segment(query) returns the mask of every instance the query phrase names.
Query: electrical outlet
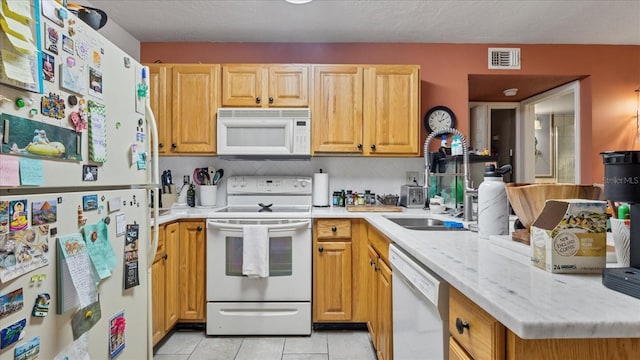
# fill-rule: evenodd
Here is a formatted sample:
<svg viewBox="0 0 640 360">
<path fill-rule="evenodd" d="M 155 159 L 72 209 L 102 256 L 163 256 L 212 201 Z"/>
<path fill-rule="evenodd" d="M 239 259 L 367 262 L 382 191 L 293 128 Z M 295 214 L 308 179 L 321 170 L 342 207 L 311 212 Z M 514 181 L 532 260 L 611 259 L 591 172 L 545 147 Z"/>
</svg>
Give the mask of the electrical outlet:
<svg viewBox="0 0 640 360">
<path fill-rule="evenodd" d="M 420 183 L 420 172 L 416 171 L 406 171 L 406 184 L 412 185 L 416 185 Z"/>
</svg>

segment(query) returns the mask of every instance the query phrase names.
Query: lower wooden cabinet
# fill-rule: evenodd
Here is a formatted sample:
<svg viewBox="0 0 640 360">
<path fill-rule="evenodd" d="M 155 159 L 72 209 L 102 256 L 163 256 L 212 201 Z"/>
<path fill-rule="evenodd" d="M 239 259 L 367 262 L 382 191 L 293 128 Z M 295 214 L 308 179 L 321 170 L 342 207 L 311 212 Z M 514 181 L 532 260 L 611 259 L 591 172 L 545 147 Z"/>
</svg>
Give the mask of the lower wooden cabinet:
<svg viewBox="0 0 640 360">
<path fill-rule="evenodd" d="M 389 360 L 393 358 L 393 335 L 392 312 L 392 271 L 388 261 L 388 249 L 391 241 L 371 227 L 367 228 L 367 247 L 368 251 L 367 264 L 369 266 L 368 275 L 365 275 L 366 282 L 369 286 L 367 290 L 368 296 L 371 301 L 369 309 L 367 325 L 379 360 Z"/>
<path fill-rule="evenodd" d="M 153 344 L 158 343 L 176 324 L 178 317 L 179 296 L 178 287 L 178 257 L 179 227 L 178 222 L 159 226 L 158 250 L 152 266 L 151 278 L 152 284 L 152 322 Z"/>
<path fill-rule="evenodd" d="M 347 219 L 323 219 L 315 221 L 313 245 L 313 303 L 313 322 L 352 322 L 352 310 L 353 306 L 352 291 L 352 279 L 353 275 L 352 260 L 352 232 L 351 221 Z"/>
<path fill-rule="evenodd" d="M 392 332 L 392 272 L 388 259 L 388 252 L 390 240 L 378 232 L 361 219 L 317 219 L 314 224 L 313 251 L 313 323 L 366 323 L 368 330 L 379 360 L 391 360 L 393 355 Z"/>
<path fill-rule="evenodd" d="M 178 321 L 183 322 L 206 322 L 206 316 L 205 312 L 206 302 L 206 265 L 205 261 L 206 239 L 205 223 L 201 220 L 193 221 L 180 221 L 179 268 L 178 278 L 179 282 L 179 310 Z"/>
<path fill-rule="evenodd" d="M 352 317 L 352 251 L 350 242 L 316 242 L 314 245 L 314 252 L 313 256 L 315 265 L 314 288 L 314 303 L 313 305 L 315 321 L 350 321 Z"/>
<path fill-rule="evenodd" d="M 526 359 L 638 359 L 640 352 L 640 338 L 619 339 L 615 338 L 559 339 L 521 339 L 467 297 L 454 288 L 450 286 L 449 313 L 449 331 L 451 335 L 449 342 L 449 359 L 455 360 L 460 359 L 466 360 L 497 359 L 517 360 Z"/>
<path fill-rule="evenodd" d="M 376 327 L 376 346 L 377 356 L 379 360 L 385 359 L 389 360 L 393 358 L 393 337 L 392 310 L 392 270 L 385 262 L 379 259 L 378 264 L 378 270 L 376 296 L 377 301 L 376 318 L 377 322 Z"/>
</svg>

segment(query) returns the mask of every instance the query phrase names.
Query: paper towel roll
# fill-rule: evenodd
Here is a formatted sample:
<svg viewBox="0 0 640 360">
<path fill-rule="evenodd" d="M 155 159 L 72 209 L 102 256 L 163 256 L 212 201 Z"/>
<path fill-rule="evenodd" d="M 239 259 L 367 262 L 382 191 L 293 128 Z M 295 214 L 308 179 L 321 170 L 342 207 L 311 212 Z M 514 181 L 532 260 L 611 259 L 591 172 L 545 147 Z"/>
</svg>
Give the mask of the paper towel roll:
<svg viewBox="0 0 640 360">
<path fill-rule="evenodd" d="M 329 200 L 329 174 L 320 172 L 322 173 L 315 173 L 313 177 L 313 185 L 312 200 L 313 206 L 320 207 L 328 207 L 330 203 Z"/>
</svg>

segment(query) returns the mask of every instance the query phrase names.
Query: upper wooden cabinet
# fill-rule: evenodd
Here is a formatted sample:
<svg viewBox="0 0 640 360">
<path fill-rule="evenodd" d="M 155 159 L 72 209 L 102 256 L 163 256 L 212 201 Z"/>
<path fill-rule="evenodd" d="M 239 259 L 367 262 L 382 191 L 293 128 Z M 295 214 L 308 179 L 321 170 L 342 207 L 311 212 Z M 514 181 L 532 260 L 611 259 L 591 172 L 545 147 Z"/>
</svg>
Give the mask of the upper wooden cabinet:
<svg viewBox="0 0 640 360">
<path fill-rule="evenodd" d="M 313 84 L 312 121 L 312 153 L 362 153 L 363 99 L 363 68 L 356 65 L 313 65 Z"/>
<path fill-rule="evenodd" d="M 419 66 L 405 65 L 314 65 L 313 69 L 312 138 L 312 149 L 314 154 L 332 154 L 339 153 L 378 156 L 419 155 L 419 107 L 420 91 Z"/>
<path fill-rule="evenodd" d="M 365 144 L 363 151 L 364 155 L 383 155 L 390 154 L 419 155 L 420 119 L 419 108 L 420 90 L 419 66 L 399 66 L 391 65 L 382 66 L 366 67 L 364 71 L 364 103 L 363 112 L 364 118 Z"/>
<path fill-rule="evenodd" d="M 294 64 L 229 64 L 222 66 L 222 106 L 229 107 L 305 107 L 309 106 L 309 66 Z"/>
<path fill-rule="evenodd" d="M 150 105 L 156 120 L 158 132 L 158 140 L 159 154 L 163 155 L 168 153 L 170 149 L 171 135 L 171 98 L 170 94 L 171 90 L 171 67 L 166 65 L 158 64 L 148 64 L 150 72 L 149 79 L 149 86 Z"/>
<path fill-rule="evenodd" d="M 159 151 L 160 155 L 179 154 L 216 154 L 216 113 L 219 105 L 220 87 L 220 65 L 202 64 L 149 64 L 150 72 L 150 90 L 151 106 L 158 124 Z"/>
</svg>

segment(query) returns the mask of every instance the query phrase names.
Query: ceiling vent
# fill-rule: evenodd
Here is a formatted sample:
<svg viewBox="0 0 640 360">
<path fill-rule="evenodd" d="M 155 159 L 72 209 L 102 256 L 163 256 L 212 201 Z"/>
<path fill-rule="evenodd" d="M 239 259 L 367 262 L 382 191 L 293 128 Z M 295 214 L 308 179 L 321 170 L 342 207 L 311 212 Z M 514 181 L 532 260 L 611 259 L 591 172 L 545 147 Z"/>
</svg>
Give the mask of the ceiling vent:
<svg viewBox="0 0 640 360">
<path fill-rule="evenodd" d="M 488 69 L 520 69 L 520 48 L 488 48 Z"/>
</svg>

